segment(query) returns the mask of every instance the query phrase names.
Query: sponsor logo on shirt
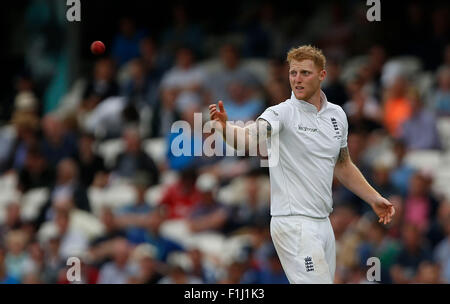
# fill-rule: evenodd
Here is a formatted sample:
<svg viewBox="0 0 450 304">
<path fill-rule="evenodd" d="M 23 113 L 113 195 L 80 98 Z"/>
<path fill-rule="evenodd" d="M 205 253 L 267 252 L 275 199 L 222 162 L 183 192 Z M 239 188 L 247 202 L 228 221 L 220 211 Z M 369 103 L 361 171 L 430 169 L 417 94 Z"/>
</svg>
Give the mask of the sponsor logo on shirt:
<svg viewBox="0 0 450 304">
<path fill-rule="evenodd" d="M 304 132 L 311 132 L 313 133 L 318 131 L 318 129 L 316 128 L 312 128 L 306 127 L 299 125 L 298 126 L 298 130 Z"/>
</svg>

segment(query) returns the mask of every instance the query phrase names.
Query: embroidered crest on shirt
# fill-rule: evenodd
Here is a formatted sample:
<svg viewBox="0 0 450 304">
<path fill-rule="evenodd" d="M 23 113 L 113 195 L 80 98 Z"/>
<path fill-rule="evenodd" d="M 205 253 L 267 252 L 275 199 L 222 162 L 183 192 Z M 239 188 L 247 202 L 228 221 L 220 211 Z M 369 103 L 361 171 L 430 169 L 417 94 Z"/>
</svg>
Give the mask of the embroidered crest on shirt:
<svg viewBox="0 0 450 304">
<path fill-rule="evenodd" d="M 315 271 L 314 270 L 314 265 L 312 259 L 312 257 L 308 256 L 304 258 L 305 262 L 305 267 L 307 272 Z"/>
<path fill-rule="evenodd" d="M 337 122 L 335 118 L 333 117 L 331 117 L 331 122 L 332 122 L 335 133 L 335 134 L 334 138 L 341 139 L 341 137 Z"/>
</svg>

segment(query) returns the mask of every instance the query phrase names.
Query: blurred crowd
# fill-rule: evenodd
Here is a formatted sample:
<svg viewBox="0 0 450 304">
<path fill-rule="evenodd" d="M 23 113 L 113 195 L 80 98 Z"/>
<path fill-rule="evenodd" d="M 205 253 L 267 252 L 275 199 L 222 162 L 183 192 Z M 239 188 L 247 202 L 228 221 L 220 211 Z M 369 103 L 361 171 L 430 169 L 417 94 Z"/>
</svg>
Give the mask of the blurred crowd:
<svg viewBox="0 0 450 304">
<path fill-rule="evenodd" d="M 337 243 L 336 283 L 367 283 L 368 257 L 379 257 L 381 264 L 381 283 L 450 283 L 450 53 L 448 7 L 438 7 L 426 15 L 418 3 L 411 3 L 405 12 L 405 35 L 401 50 L 392 55 L 382 42 L 371 42 L 370 37 L 383 36 L 365 21 L 365 6 L 356 6 L 346 15 L 338 4 L 326 4 L 295 26 L 295 14 L 281 18 L 273 5 L 266 3 L 254 7 L 248 22 L 237 22 L 232 35 L 216 36 L 190 19 L 185 5 L 174 5 L 172 12 L 172 24 L 159 35 L 151 35 L 127 16 L 119 20 L 117 32 L 106 55 L 96 59 L 88 75 L 79 75 L 52 111 L 46 111 L 42 103 L 42 82 L 33 77 L 34 73 L 20 73 L 15 82 L 15 91 L 10 113 L 1 113 L 5 118 L 0 134 L 0 283 L 68 283 L 66 262 L 70 256 L 81 259 L 81 283 L 161 283 L 288 283 L 270 238 L 270 186 L 267 168 L 261 168 L 259 158 L 234 156 L 194 156 L 194 150 L 202 148 L 211 133 L 194 131 L 194 115 L 202 112 L 202 124 L 209 120 L 207 106 L 222 99 L 231 121 L 253 121 L 269 106 L 277 104 L 290 97 L 288 67 L 284 57 L 289 47 L 310 43 L 322 48 L 327 58 L 327 77 L 322 86 L 328 100 L 343 107 L 349 120 L 348 146 L 351 158 L 375 189 L 394 203 L 396 212 L 393 222 L 385 226 L 380 224 L 368 205 L 335 181 L 333 185 L 334 210 L 330 217 Z M 172 123 L 184 120 L 193 128 L 190 135 L 172 129 Z M 184 142 L 193 154 L 178 156 L 180 136 L 188 136 Z"/>
</svg>

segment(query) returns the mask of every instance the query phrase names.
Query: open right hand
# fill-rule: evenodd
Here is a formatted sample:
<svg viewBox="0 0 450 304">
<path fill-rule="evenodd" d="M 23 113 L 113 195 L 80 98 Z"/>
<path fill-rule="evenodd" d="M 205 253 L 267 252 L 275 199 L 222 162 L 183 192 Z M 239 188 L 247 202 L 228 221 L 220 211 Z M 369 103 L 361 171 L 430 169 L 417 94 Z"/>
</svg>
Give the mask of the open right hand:
<svg viewBox="0 0 450 304">
<path fill-rule="evenodd" d="M 223 132 L 225 129 L 227 120 L 228 120 L 227 114 L 224 108 L 222 100 L 218 102 L 219 109 L 218 110 L 216 104 L 211 104 L 209 107 L 210 115 L 210 119 L 217 122 L 221 125 Z"/>
</svg>

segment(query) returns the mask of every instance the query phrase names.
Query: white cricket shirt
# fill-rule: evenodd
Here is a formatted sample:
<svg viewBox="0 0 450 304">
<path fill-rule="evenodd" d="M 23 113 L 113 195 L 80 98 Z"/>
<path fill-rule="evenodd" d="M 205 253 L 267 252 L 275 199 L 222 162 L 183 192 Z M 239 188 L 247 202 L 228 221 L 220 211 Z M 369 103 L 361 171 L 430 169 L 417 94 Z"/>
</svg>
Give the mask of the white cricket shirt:
<svg viewBox="0 0 450 304">
<path fill-rule="evenodd" d="M 271 188 L 271 216 L 290 215 L 305 215 L 310 217 L 325 218 L 332 212 L 332 184 L 334 169 L 340 150 L 347 146 L 348 123 L 346 115 L 341 107 L 327 101 L 325 94 L 321 91 L 322 108 L 319 112 L 314 105 L 296 98 L 292 92 L 291 98 L 277 105 L 267 108 L 258 119 L 263 118 L 272 125 L 272 136 L 279 134 L 279 159 L 276 165 L 269 168 Z M 274 156 L 270 152 L 272 148 L 268 139 L 269 160 Z"/>
</svg>

